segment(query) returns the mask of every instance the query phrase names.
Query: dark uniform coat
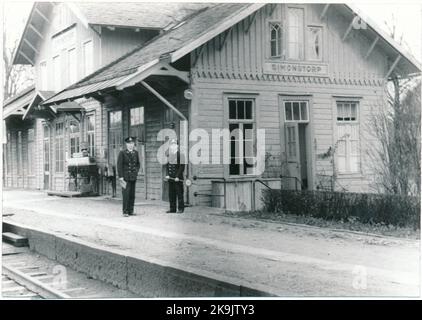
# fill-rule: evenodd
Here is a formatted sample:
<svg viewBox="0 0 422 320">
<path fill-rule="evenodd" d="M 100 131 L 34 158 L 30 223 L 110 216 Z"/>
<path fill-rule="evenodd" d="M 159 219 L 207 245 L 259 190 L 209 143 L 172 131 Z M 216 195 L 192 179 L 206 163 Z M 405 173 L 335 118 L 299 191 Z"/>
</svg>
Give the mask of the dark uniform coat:
<svg viewBox="0 0 422 320">
<path fill-rule="evenodd" d="M 125 181 L 136 181 L 140 166 L 139 154 L 138 151 L 134 150 L 131 152 L 127 149 L 120 152 L 118 156 L 117 167 L 117 172 L 119 178 L 123 177 Z"/>
<path fill-rule="evenodd" d="M 118 178 L 123 178 L 126 182 L 126 188 L 122 188 L 123 200 L 123 214 L 133 215 L 134 211 L 134 205 L 135 197 L 136 183 L 138 172 L 140 168 L 140 164 L 139 155 L 136 150 L 130 151 L 127 149 L 120 152 L 118 156 L 117 167 Z"/>
</svg>

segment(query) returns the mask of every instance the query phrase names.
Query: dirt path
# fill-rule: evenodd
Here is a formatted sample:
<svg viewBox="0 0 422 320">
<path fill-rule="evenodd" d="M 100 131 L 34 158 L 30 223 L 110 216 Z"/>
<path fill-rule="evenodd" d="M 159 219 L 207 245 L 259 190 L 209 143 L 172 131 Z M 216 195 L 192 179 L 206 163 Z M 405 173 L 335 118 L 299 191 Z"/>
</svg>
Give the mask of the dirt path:
<svg viewBox="0 0 422 320">
<path fill-rule="evenodd" d="M 281 295 L 334 296 L 342 295 L 351 296 L 410 296 L 419 295 L 419 241 L 367 236 L 344 232 L 333 232 L 326 229 L 310 228 L 263 222 L 218 215 L 215 210 L 208 208 L 189 208 L 185 215 L 171 215 L 163 213 L 167 208 L 147 202 L 138 204 L 139 217 L 123 218 L 120 214 L 120 202 L 107 200 L 54 198 L 37 192 L 9 191 L 4 194 L 4 213 L 15 214 L 5 219 L 44 230 L 77 237 L 85 240 L 126 251 L 133 255 L 144 254 L 180 265 L 222 275 L 254 284 L 270 287 Z"/>
</svg>

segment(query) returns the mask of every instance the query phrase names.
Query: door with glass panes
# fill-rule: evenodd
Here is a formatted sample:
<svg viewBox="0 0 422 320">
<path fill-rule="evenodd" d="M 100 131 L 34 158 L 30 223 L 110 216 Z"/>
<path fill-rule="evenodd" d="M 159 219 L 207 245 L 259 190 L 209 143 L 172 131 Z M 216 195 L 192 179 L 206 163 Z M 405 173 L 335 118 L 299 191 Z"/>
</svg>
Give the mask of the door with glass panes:
<svg viewBox="0 0 422 320">
<path fill-rule="evenodd" d="M 284 143 L 285 157 L 287 172 L 282 173 L 285 176 L 284 183 L 290 189 L 307 189 L 309 181 L 308 176 L 308 163 L 309 127 L 309 101 L 296 99 L 282 99 L 281 103 L 282 109 L 281 125 L 284 126 L 283 132 L 284 134 L 284 138 L 282 144 Z"/>
</svg>

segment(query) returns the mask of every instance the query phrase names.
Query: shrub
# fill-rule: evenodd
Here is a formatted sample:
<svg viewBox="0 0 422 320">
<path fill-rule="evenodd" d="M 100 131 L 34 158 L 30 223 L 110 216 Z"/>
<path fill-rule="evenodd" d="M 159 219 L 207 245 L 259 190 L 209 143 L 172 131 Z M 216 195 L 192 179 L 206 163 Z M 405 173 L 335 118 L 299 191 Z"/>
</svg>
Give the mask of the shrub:
<svg viewBox="0 0 422 320">
<path fill-rule="evenodd" d="M 276 190 L 264 190 L 262 198 L 265 211 L 276 213 L 291 214 L 321 218 L 328 220 L 349 221 L 357 221 L 370 224 L 381 224 L 392 225 L 402 227 L 411 227 L 417 230 L 420 226 L 420 198 L 416 197 L 386 194 L 377 194 L 355 193 L 312 191 Z"/>
</svg>

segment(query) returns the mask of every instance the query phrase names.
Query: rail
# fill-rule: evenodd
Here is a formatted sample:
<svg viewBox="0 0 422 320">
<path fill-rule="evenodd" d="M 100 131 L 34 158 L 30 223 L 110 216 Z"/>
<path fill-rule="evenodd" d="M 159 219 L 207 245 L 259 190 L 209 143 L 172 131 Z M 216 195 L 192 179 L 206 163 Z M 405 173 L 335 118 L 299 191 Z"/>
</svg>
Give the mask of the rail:
<svg viewBox="0 0 422 320">
<path fill-rule="evenodd" d="M 284 178 L 294 179 L 295 183 L 295 189 L 297 192 L 298 188 L 298 182 L 301 187 L 301 189 L 303 189 L 303 185 L 301 181 L 295 176 L 288 176 L 280 175 L 280 179 L 282 180 Z"/>
<path fill-rule="evenodd" d="M 12 280 L 33 292 L 44 298 L 53 299 L 68 299 L 72 297 L 68 295 L 55 289 L 35 278 L 30 276 L 19 270 L 3 263 L 2 269 L 2 273 Z"/>
</svg>

